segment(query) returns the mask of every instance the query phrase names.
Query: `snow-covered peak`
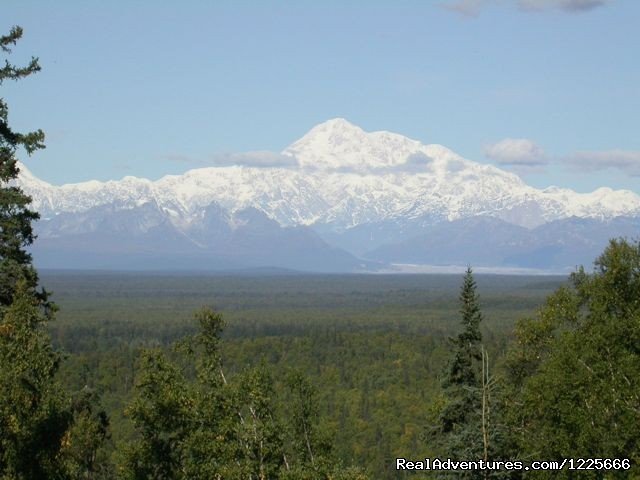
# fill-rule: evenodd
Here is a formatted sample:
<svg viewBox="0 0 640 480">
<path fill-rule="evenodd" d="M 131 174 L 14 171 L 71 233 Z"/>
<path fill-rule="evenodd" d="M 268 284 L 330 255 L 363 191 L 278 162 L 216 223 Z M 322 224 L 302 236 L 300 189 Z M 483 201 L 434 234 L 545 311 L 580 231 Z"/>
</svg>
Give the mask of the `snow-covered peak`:
<svg viewBox="0 0 640 480">
<path fill-rule="evenodd" d="M 34 175 L 22 162 L 18 161 L 17 165 L 19 172 L 20 185 L 29 185 L 35 187 L 39 187 L 48 186 L 50 185 L 41 180 Z"/>
<path fill-rule="evenodd" d="M 284 150 L 284 154 L 296 156 L 301 167 L 314 169 L 364 172 L 401 165 L 413 154 L 423 151 L 426 147 L 419 142 L 400 135 L 385 131 L 373 132 L 366 132 L 362 129 L 341 118 L 336 118 L 320 124 L 311 129 L 307 134 Z"/>
<path fill-rule="evenodd" d="M 152 202 L 171 214 L 171 222 L 182 227 L 197 223 L 203 209 L 214 203 L 232 213 L 247 208 L 256 208 L 283 225 L 325 225 L 329 228 L 339 230 L 369 223 L 425 218 L 451 220 L 479 215 L 491 215 L 522 226 L 533 227 L 549 221 L 568 217 L 609 218 L 620 216 L 640 216 L 640 196 L 630 191 L 601 188 L 591 193 L 578 193 L 568 189 L 555 187 L 541 190 L 528 186 L 516 175 L 493 166 L 470 161 L 441 145 L 427 144 L 387 131 L 367 132 L 343 119 L 337 118 L 318 125 L 282 152 L 298 161 L 299 169 L 293 163 L 285 168 L 263 163 L 259 166 L 221 166 L 191 170 L 182 175 L 168 175 L 156 181 L 133 177 L 104 182 L 95 181 L 55 186 L 39 180 L 24 166 L 17 182 L 34 200 L 34 206 L 46 218 L 65 212 L 81 212 L 106 204 L 123 210 Z"/>
<path fill-rule="evenodd" d="M 446 147 L 436 144 L 425 144 L 405 136 L 387 131 L 368 132 L 342 118 L 337 118 L 317 125 L 301 138 L 285 149 L 282 154 L 296 158 L 299 165 L 303 170 L 349 173 L 381 176 L 399 174 L 420 175 L 444 182 L 454 177 L 471 179 L 485 176 L 501 177 L 502 181 L 521 186 L 525 186 L 518 176 L 494 167 L 467 160 Z"/>
<path fill-rule="evenodd" d="M 363 129 L 356 125 L 341 117 L 337 117 L 325 121 L 315 126 L 311 129 L 309 133 L 313 132 L 326 131 L 337 131 L 346 132 L 348 131 L 363 132 Z"/>
</svg>

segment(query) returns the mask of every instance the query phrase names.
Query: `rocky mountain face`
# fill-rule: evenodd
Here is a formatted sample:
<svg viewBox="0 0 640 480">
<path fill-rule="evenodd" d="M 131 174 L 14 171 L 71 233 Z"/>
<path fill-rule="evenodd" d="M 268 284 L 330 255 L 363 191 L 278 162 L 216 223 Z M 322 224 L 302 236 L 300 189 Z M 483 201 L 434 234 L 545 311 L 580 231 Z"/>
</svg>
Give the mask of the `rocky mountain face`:
<svg viewBox="0 0 640 480">
<path fill-rule="evenodd" d="M 221 269 L 276 267 L 310 271 L 349 271 L 376 270 L 389 263 L 456 265 L 514 266 L 559 270 L 590 263 L 611 236 L 633 236 L 639 233 L 640 197 L 632 192 L 601 188 L 587 195 L 554 187 L 541 190 L 526 185 L 518 176 L 489 165 L 472 162 L 439 145 L 427 145 L 390 132 L 367 132 L 341 118 L 321 123 L 279 154 L 258 151 L 231 157 L 235 165 L 200 168 L 154 181 L 132 177 L 106 182 L 93 181 L 56 186 L 43 182 L 23 167 L 18 184 L 31 196 L 43 219 L 36 225 L 39 238 L 33 251 L 39 266 L 52 268 Z"/>
</svg>

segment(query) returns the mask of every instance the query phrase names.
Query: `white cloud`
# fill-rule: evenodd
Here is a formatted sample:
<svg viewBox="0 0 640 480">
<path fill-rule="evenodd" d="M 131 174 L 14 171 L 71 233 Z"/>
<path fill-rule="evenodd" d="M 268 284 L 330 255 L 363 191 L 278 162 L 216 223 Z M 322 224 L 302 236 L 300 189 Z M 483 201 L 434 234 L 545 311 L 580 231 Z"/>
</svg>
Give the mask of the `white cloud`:
<svg viewBox="0 0 640 480">
<path fill-rule="evenodd" d="M 465 169 L 465 164 L 463 161 L 454 159 L 448 161 L 446 166 L 448 171 L 451 172 L 457 172 L 461 171 Z"/>
<path fill-rule="evenodd" d="M 405 172 L 414 173 L 424 172 L 430 169 L 434 159 L 421 152 L 417 152 L 408 156 L 404 163 L 392 167 L 392 170 Z"/>
<path fill-rule="evenodd" d="M 523 167 L 540 167 L 549 163 L 549 159 L 543 149 L 533 141 L 528 139 L 520 139 L 506 138 L 494 144 L 486 146 L 484 150 L 485 156 L 502 166 Z"/>
<path fill-rule="evenodd" d="M 551 163 L 558 165 L 570 166 L 575 172 L 588 173 L 611 169 L 617 170 L 634 177 L 640 177 L 640 151 L 635 151 L 616 149 L 604 151 L 580 151 L 561 157 L 547 155 L 541 147 L 531 140 L 527 139 L 515 139 L 507 138 L 496 143 L 485 147 L 484 152 L 486 157 L 503 167 L 511 168 L 522 173 L 530 173 L 541 172 L 545 166 Z"/>
<path fill-rule="evenodd" d="M 420 173 L 424 173 L 432 170 L 434 159 L 422 152 L 416 152 L 407 156 L 404 162 L 393 165 L 379 166 L 364 165 L 350 166 L 343 166 L 332 170 L 341 173 L 353 173 L 363 175 L 383 175 L 397 173 L 408 173 L 413 174 Z"/>
<path fill-rule="evenodd" d="M 249 151 L 249 152 L 215 155 L 212 159 L 212 163 L 217 166 L 235 166 L 233 165 L 261 168 L 283 168 L 298 167 L 298 161 L 294 156 L 268 151 Z"/>
<path fill-rule="evenodd" d="M 212 155 L 207 159 L 198 158 L 179 153 L 172 153 L 161 155 L 162 159 L 177 163 L 189 164 L 197 166 L 244 166 L 258 168 L 281 168 L 298 167 L 297 159 L 293 156 L 269 151 L 250 151 L 248 152 L 216 154 Z"/>
<path fill-rule="evenodd" d="M 617 169 L 631 176 L 640 177 L 640 151 L 610 150 L 608 151 L 585 151 L 577 152 L 565 158 L 564 160 L 580 171 L 590 171 L 590 172 L 608 169 Z"/>
<path fill-rule="evenodd" d="M 452 11 L 461 15 L 470 17 L 474 17 L 478 16 L 481 10 L 490 0 L 454 0 L 456 1 L 451 1 L 441 4 L 446 9 Z"/>
<path fill-rule="evenodd" d="M 550 10 L 559 10 L 568 13 L 577 13 L 589 11 L 613 2 L 613 0 L 450 0 L 440 4 L 446 9 L 467 17 L 476 17 L 481 13 L 482 9 L 490 5 L 516 5 L 518 9 L 524 12 L 536 12 Z"/>
<path fill-rule="evenodd" d="M 537 11 L 551 9 L 558 9 L 566 12 L 573 13 L 582 12 L 594 9 L 603 6 L 612 0 L 518 0 L 519 7 L 524 10 Z"/>
</svg>

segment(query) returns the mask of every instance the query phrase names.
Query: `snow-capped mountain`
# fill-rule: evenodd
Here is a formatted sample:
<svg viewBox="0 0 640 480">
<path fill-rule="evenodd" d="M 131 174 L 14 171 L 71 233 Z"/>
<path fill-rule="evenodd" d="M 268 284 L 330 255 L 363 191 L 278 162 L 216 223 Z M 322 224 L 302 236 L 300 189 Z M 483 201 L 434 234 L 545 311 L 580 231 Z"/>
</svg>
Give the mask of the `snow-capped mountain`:
<svg viewBox="0 0 640 480">
<path fill-rule="evenodd" d="M 423 234 L 432 227 L 475 217 L 487 217 L 531 231 L 548 223 L 574 218 L 610 223 L 616 219 L 640 217 L 640 197 L 632 192 L 602 188 L 588 194 L 552 187 L 542 190 L 528 186 L 516 175 L 491 166 L 467 160 L 441 145 L 427 145 L 391 132 L 367 132 L 343 119 L 333 119 L 318 125 L 279 154 L 255 153 L 237 157 L 244 164 L 193 169 L 181 175 L 166 176 L 156 181 L 132 177 L 106 182 L 93 181 L 55 186 L 38 179 L 23 166 L 18 183 L 32 198 L 43 219 L 38 227 L 41 243 L 74 235 L 117 229 L 115 223 L 106 221 L 105 215 L 122 219 L 127 210 L 132 215 L 149 215 L 148 205 L 153 206 L 153 228 L 161 223 L 196 249 L 212 249 L 207 239 L 220 238 L 220 231 L 238 232 L 261 216 L 271 222 L 270 226 L 288 234 L 297 228 L 320 236 L 328 243 L 361 255 L 367 252 L 385 251 L 385 261 L 394 249 L 378 250 L 384 245 L 400 243 Z M 213 208 L 218 213 L 214 227 L 205 222 Z M 343 261 L 348 255 L 350 268 L 359 264 L 345 252 L 341 252 Z M 233 248 L 232 235 L 226 239 L 225 252 Z M 254 212 L 253 219 L 241 220 L 246 211 Z M 145 228 L 145 221 L 140 217 L 136 228 Z M 275 157 L 261 161 L 261 154 Z M 331 246 L 325 244 L 322 249 L 331 250 Z"/>
</svg>

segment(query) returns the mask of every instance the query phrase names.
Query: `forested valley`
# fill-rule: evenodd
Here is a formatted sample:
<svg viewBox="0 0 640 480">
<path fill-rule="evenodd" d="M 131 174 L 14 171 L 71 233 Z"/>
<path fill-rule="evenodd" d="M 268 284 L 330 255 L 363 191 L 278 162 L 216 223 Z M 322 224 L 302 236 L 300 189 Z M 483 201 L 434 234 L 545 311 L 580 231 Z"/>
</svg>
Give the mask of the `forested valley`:
<svg viewBox="0 0 640 480">
<path fill-rule="evenodd" d="M 435 450 L 425 435 L 426 429 L 442 400 L 440 378 L 451 354 L 448 338 L 456 335 L 460 325 L 457 295 L 462 276 L 264 276 L 260 277 L 97 274 L 46 273 L 43 278 L 63 307 L 50 327 L 55 345 L 69 355 L 62 368 L 69 391 L 79 391 L 86 385 L 100 393 L 102 405 L 109 412 L 113 444 L 133 436 L 132 425 L 123 414 L 134 391 L 140 353 L 144 348 L 159 347 L 175 358 L 171 345 L 197 332 L 197 323 L 190 314 L 203 303 L 223 312 L 226 325 L 220 346 L 224 374 L 230 381 L 254 367 L 269 369 L 281 413 L 285 415 L 291 400 L 286 381 L 292 373 L 302 373 L 316 391 L 318 415 L 334 453 L 345 464 L 363 465 L 373 478 L 396 478 L 395 457 L 419 458 Z M 502 356 L 509 336 L 510 316 L 528 313 L 563 280 L 556 277 L 504 277 L 480 276 L 480 282 L 487 319 L 481 329 L 491 356 Z"/>
<path fill-rule="evenodd" d="M 63 458 L 68 478 L 220 478 L 427 478 L 433 476 L 395 470 L 395 460 L 441 456 L 462 459 L 484 458 L 482 357 L 487 357 L 491 409 L 488 458 L 545 459 L 588 457 L 637 458 L 638 328 L 637 312 L 627 317 L 637 299 L 638 245 L 617 241 L 606 251 L 593 275 L 580 271 L 570 278 L 477 275 L 469 309 L 465 307 L 464 275 L 356 276 L 316 276 L 265 274 L 257 276 L 47 272 L 40 274 L 60 308 L 47 328 L 55 351 L 62 352 L 58 372 L 48 378 L 72 413 L 70 437 L 61 436 L 57 458 Z M 309 438 L 316 465 L 311 465 L 304 435 L 304 421 L 313 426 Z M 600 472 L 581 472 L 581 478 L 602 478 Z M 616 478 L 633 478 L 633 470 L 616 472 Z M 271 443 L 262 454 L 252 442 Z M 502 473 L 503 478 L 520 478 L 520 472 Z M 548 478 L 564 478 L 553 471 Z"/>
</svg>

